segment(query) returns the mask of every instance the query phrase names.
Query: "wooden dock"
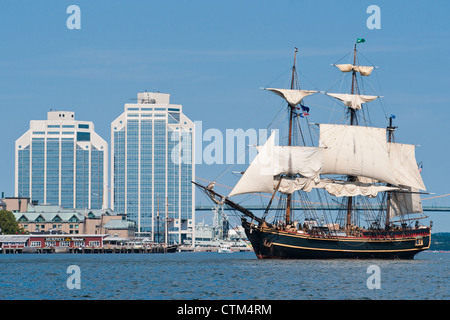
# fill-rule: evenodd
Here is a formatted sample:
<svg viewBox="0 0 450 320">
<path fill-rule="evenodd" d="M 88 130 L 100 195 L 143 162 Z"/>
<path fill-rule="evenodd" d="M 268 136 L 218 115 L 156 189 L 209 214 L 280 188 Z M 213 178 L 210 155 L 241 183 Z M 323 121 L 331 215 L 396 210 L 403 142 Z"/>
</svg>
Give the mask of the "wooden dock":
<svg viewBox="0 0 450 320">
<path fill-rule="evenodd" d="M 17 246 L 6 246 L 1 248 L 0 254 L 11 254 L 34 253 L 44 254 L 59 253 L 86 254 L 100 254 L 104 253 L 117 254 L 146 253 L 172 253 L 177 251 L 177 246 L 144 246 L 140 247 L 128 246 L 123 246 L 107 245 L 102 247 L 44 247 L 40 248 Z"/>
</svg>

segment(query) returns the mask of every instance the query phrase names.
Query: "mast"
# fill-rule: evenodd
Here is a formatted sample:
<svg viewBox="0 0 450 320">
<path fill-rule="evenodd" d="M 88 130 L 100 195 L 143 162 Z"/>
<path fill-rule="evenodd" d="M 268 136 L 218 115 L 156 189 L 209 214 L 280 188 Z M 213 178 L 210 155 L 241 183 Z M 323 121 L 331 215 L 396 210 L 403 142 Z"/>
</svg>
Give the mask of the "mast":
<svg viewBox="0 0 450 320">
<path fill-rule="evenodd" d="M 288 145 L 291 146 L 292 144 L 292 127 L 294 111 L 294 107 L 293 106 L 289 104 L 290 109 L 290 113 L 289 132 Z M 295 76 L 296 68 L 296 55 L 299 49 L 295 48 L 294 58 L 294 62 L 292 70 L 292 74 L 291 85 L 290 90 L 294 89 Z"/>
<path fill-rule="evenodd" d="M 353 202 L 353 197 L 348 197 L 347 200 L 347 206 L 346 227 L 347 231 L 349 231 L 351 227 L 352 210 Z M 350 113 L 350 125 L 355 125 L 356 119 L 356 110 L 352 108 L 349 107 Z M 351 94 L 355 94 L 356 78 L 356 70 L 352 70 L 352 75 Z M 356 46 L 357 46 L 357 42 L 356 41 L 354 45 L 353 56 L 353 65 L 356 65 L 356 55 L 357 51 Z M 356 177 L 350 176 L 348 178 L 349 181 L 354 181 Z"/>
<path fill-rule="evenodd" d="M 389 228 L 390 220 L 391 199 L 391 192 L 387 192 L 387 196 L 386 215 L 385 228 L 387 229 Z M 392 142 L 393 134 L 396 128 L 392 125 L 393 116 L 390 116 L 389 120 L 388 133 L 388 142 L 390 143 Z M 390 184 L 387 185 L 390 186 Z"/>
<path fill-rule="evenodd" d="M 355 94 L 356 76 L 356 70 L 352 70 L 352 79 L 351 90 L 351 94 Z M 352 108 L 349 108 L 349 109 L 351 113 L 350 124 L 353 125 L 354 125 L 356 118 L 356 110 Z M 357 53 L 356 47 L 357 43 L 354 44 L 353 59 L 353 65 L 356 65 L 356 51 Z"/>
<path fill-rule="evenodd" d="M 157 196 L 157 239 L 158 239 L 157 241 L 158 245 L 160 241 L 159 238 L 159 224 L 160 220 L 159 222 L 160 217 L 159 214 L 159 193 Z"/>
<path fill-rule="evenodd" d="M 168 198 L 166 195 L 165 212 L 165 243 L 167 246 L 169 242 L 168 237 Z"/>
<path fill-rule="evenodd" d="M 288 145 L 291 146 L 292 144 L 292 132 L 293 124 L 294 108 L 295 107 L 290 104 L 289 103 L 290 111 L 289 128 Z M 287 197 L 286 216 L 286 224 L 290 223 L 291 204 L 291 200 L 292 196 L 290 193 Z M 294 61 L 292 71 L 291 86 L 291 90 L 294 89 L 295 76 L 296 68 L 296 57 L 298 50 L 299 49 L 295 48 L 294 59 Z"/>
</svg>

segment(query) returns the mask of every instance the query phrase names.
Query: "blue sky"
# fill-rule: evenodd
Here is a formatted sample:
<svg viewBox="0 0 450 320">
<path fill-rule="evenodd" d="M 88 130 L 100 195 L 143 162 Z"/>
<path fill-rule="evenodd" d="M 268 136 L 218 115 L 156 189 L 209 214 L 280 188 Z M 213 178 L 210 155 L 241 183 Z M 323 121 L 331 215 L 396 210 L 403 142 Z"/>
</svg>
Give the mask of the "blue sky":
<svg viewBox="0 0 450 320">
<path fill-rule="evenodd" d="M 450 193 L 448 186 L 450 175 L 447 163 L 450 153 L 448 88 L 450 84 L 449 77 L 450 22 L 448 16 L 450 5 L 449 1 L 301 1 L 297 0 L 265 1 L 201 1 L 197 0 L 135 1 L 2 1 L 0 7 L 0 33 L 1 37 L 0 66 L 0 165 L 1 171 L 0 188 L 7 196 L 14 194 L 14 141 L 28 129 L 30 120 L 45 119 L 50 108 L 75 111 L 77 120 L 93 120 L 97 133 L 110 142 L 110 124 L 123 110 L 123 105 L 134 101 L 137 92 L 156 90 L 171 94 L 171 102 L 182 106 L 189 119 L 203 122 L 203 129 L 217 128 L 223 131 L 228 128 L 265 128 L 279 109 L 279 98 L 259 89 L 268 85 L 288 85 L 294 47 L 298 47 L 299 75 L 302 87 L 323 90 L 339 90 L 336 80 L 341 76 L 332 65 L 351 51 L 356 38 L 363 37 L 367 41 L 359 46 L 359 52 L 378 68 L 367 89 L 371 93 L 383 95 L 383 102 L 373 104 L 374 108 L 382 107 L 396 115 L 397 141 L 419 145 L 416 158 L 424 163 L 423 178 L 429 192 L 439 195 Z M 328 121 L 333 103 L 323 97 L 313 96 L 311 101 L 310 122 Z M 73 3 L 81 8 L 81 30 L 68 30 L 66 8 Z M 369 30 L 366 25 L 368 5 L 377 4 L 381 10 L 381 29 Z M 197 176 L 214 179 L 225 170 L 225 166 L 198 165 Z M 430 216 L 435 223 L 434 231 L 450 231 L 449 213 L 435 213 Z M 236 180 L 235 176 L 225 175 L 221 183 L 232 185 Z M 442 198 L 435 203 L 450 205 L 449 198 Z M 386 126 L 382 116 L 378 126 Z"/>
</svg>

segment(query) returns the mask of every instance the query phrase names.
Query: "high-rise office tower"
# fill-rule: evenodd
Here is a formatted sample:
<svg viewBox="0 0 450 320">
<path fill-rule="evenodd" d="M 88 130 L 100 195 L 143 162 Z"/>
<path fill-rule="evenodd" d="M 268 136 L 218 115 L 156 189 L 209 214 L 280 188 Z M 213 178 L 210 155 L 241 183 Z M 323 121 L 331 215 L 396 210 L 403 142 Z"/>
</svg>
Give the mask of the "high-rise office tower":
<svg viewBox="0 0 450 320">
<path fill-rule="evenodd" d="M 194 123 L 182 113 L 182 106 L 169 104 L 169 94 L 145 92 L 138 94 L 138 100 L 136 104 L 125 104 L 124 111 L 111 125 L 112 190 L 111 195 L 113 203 L 112 208 L 117 212 L 126 214 L 128 220 L 135 221 L 138 228 L 137 232 L 142 236 L 150 236 L 155 241 L 163 241 L 180 243 L 188 237 L 194 238 L 195 223 L 194 188 L 191 182 L 194 178 Z"/>
<path fill-rule="evenodd" d="M 108 197 L 107 192 L 108 170 L 108 144 L 95 132 L 93 123 L 88 121 L 75 121 L 74 112 L 60 111 L 49 111 L 47 120 L 30 120 L 30 129 L 17 140 L 15 146 L 15 196 L 28 197 L 33 201 L 53 205 L 59 205 L 65 208 L 77 208 L 98 209 L 107 208 Z"/>
</svg>

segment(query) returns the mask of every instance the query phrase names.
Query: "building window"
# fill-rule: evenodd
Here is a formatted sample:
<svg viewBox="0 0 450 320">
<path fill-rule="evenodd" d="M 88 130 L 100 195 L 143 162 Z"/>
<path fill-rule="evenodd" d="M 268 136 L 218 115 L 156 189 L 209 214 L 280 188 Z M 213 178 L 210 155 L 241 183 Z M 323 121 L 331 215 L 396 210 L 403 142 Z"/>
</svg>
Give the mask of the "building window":
<svg viewBox="0 0 450 320">
<path fill-rule="evenodd" d="M 69 220 L 69 222 L 74 223 L 78 223 L 79 221 L 79 219 L 74 216 L 72 216 Z"/>
<path fill-rule="evenodd" d="M 41 241 L 31 241 L 31 247 L 41 247 L 42 243 L 41 245 Z"/>
<path fill-rule="evenodd" d="M 89 241 L 89 246 L 93 247 L 95 246 L 99 247 L 97 246 L 100 246 L 100 241 Z"/>
<path fill-rule="evenodd" d="M 42 216 L 38 216 L 35 220 L 35 222 L 44 222 L 45 220 Z"/>
<path fill-rule="evenodd" d="M 54 247 L 56 246 L 56 242 L 54 241 L 45 241 L 45 247 Z"/>
<path fill-rule="evenodd" d="M 90 141 L 90 132 L 77 132 L 77 140 L 80 141 Z"/>
<path fill-rule="evenodd" d="M 83 129 L 89 129 L 89 124 L 80 124 L 79 123 L 78 128 Z"/>
</svg>

